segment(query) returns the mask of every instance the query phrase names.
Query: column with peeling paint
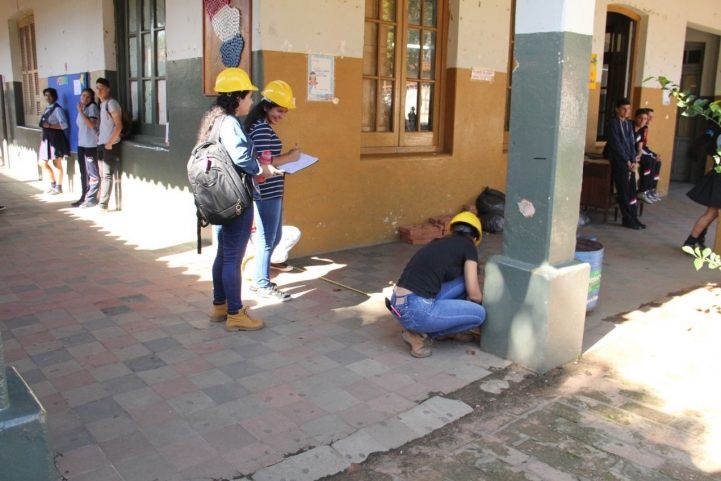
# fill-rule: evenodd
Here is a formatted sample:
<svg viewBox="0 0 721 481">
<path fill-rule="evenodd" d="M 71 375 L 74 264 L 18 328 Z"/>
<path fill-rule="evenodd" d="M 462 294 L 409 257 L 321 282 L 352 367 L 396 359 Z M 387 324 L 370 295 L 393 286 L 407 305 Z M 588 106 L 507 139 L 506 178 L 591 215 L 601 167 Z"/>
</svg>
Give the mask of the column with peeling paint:
<svg viewBox="0 0 721 481">
<path fill-rule="evenodd" d="M 518 66 L 513 74 L 513 83 L 503 253 L 489 260 L 485 268 L 484 305 L 487 310 L 487 319 L 483 326 L 482 349 L 541 373 L 576 358 L 581 352 L 590 266 L 573 260 L 579 208 L 588 102 L 589 77 L 595 0 L 518 0 L 516 10 L 515 58 Z"/>
<path fill-rule="evenodd" d="M 4 363 L 3 344 L 0 338 L 0 480 L 55 481 L 57 477 L 51 450 L 46 412 L 28 386 L 13 367 L 6 368 Z"/>
</svg>

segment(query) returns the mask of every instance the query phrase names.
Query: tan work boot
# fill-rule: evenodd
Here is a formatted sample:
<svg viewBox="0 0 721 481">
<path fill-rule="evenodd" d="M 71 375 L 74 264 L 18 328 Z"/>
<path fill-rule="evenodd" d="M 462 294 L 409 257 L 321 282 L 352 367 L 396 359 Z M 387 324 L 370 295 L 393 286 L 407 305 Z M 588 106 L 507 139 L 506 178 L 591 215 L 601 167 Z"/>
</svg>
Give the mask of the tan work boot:
<svg viewBox="0 0 721 481">
<path fill-rule="evenodd" d="M 213 305 L 213 308 L 210 319 L 210 322 L 224 322 L 227 318 L 227 301 L 220 305 Z"/>
<path fill-rule="evenodd" d="M 438 341 L 451 340 L 461 343 L 465 343 L 472 342 L 476 339 L 473 333 L 469 331 L 465 331 L 461 332 L 443 335 L 434 339 Z"/>
<path fill-rule="evenodd" d="M 259 330 L 265 327 L 265 322 L 261 319 L 251 317 L 248 313 L 246 307 L 244 307 L 236 314 L 228 314 L 226 324 L 225 330 L 229 332 L 238 331 L 254 331 Z"/>
<path fill-rule="evenodd" d="M 431 345 L 433 340 L 426 334 L 413 332 L 405 329 L 402 333 L 402 339 L 411 349 L 411 356 L 418 358 L 424 358 L 432 355 Z"/>
</svg>

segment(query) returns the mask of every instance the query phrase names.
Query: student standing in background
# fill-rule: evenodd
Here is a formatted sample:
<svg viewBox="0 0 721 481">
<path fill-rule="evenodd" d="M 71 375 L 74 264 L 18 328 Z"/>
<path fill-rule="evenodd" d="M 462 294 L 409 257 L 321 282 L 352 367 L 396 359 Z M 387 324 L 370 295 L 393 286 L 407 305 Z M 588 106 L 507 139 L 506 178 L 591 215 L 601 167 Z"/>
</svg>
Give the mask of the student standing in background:
<svg viewBox="0 0 721 481">
<path fill-rule="evenodd" d="M 99 178 L 97 158 L 97 143 L 99 110 L 95 100 L 95 92 L 89 88 L 84 88 L 81 94 L 80 101 L 77 106 L 78 113 L 76 121 L 78 128 L 78 150 L 77 155 L 79 168 L 81 176 L 82 194 L 79 200 L 73 203 L 72 207 L 91 207 L 97 204 L 97 194 L 99 186 Z"/>
</svg>

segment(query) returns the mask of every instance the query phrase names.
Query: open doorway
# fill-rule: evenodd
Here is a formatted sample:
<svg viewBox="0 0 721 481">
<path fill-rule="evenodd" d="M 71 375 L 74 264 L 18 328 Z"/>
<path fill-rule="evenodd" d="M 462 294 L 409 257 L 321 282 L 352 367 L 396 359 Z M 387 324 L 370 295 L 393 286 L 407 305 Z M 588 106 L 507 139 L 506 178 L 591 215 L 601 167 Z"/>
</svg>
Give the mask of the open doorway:
<svg viewBox="0 0 721 481">
<path fill-rule="evenodd" d="M 597 141 L 606 141 L 606 123 L 615 115 L 614 106 L 615 101 L 621 98 L 627 98 L 631 97 L 637 26 L 638 21 L 620 12 L 608 11 L 606 18 L 606 24 L 600 95 L 599 112 L 597 132 Z"/>
<path fill-rule="evenodd" d="M 682 90 L 687 90 L 698 98 L 714 100 L 715 75 L 719 54 L 719 36 L 692 29 L 687 29 L 686 41 L 684 49 L 681 79 L 679 84 Z M 704 161 L 690 161 L 686 155 L 689 144 L 706 129 L 706 120 L 702 117 L 683 117 L 679 110 L 676 126 L 670 180 L 677 181 L 695 183 L 704 175 L 706 168 Z"/>
</svg>

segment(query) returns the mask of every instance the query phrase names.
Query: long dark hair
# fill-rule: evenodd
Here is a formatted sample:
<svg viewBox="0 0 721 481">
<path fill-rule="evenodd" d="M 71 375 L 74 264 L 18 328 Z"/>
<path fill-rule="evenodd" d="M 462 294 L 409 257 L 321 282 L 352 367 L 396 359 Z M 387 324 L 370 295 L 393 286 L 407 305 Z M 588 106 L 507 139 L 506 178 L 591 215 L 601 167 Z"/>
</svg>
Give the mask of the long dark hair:
<svg viewBox="0 0 721 481">
<path fill-rule="evenodd" d="M 707 130 L 689 144 L 686 155 L 688 160 L 705 162 L 707 155 L 715 155 L 717 143 L 717 139 L 721 133 L 721 127 L 717 124 L 715 122 L 709 121 Z"/>
<path fill-rule="evenodd" d="M 264 97 L 261 101 L 254 106 L 246 117 L 244 122 L 244 126 L 247 132 L 251 131 L 254 124 L 259 120 L 267 120 L 267 115 L 270 110 L 276 107 L 280 106 Z"/>
<path fill-rule="evenodd" d="M 209 137 L 216 120 L 221 117 L 229 115 L 234 115 L 241 99 L 244 99 L 251 91 L 238 91 L 234 92 L 220 94 L 210 109 L 206 112 L 201 120 L 197 136 L 197 143 L 206 141 Z"/>
<path fill-rule="evenodd" d="M 91 104 L 97 104 L 95 97 L 95 93 L 93 89 L 89 88 L 84 88 L 81 93 L 83 93 L 87 92 L 89 95 L 91 99 Z"/>
</svg>

